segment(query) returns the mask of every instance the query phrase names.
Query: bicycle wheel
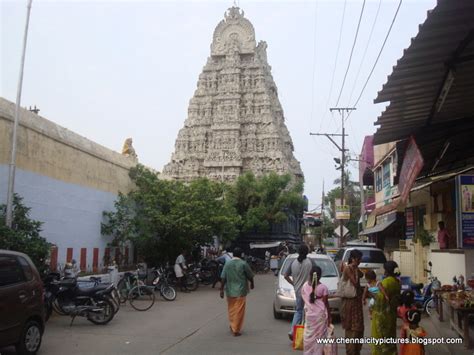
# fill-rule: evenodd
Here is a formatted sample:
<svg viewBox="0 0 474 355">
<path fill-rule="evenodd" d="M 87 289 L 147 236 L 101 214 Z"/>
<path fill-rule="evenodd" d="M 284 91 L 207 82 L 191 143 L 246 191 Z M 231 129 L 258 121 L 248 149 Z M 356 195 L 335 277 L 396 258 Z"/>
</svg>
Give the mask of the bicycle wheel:
<svg viewBox="0 0 474 355">
<path fill-rule="evenodd" d="M 151 308 L 155 301 L 155 295 L 152 289 L 145 286 L 140 285 L 132 288 L 129 293 L 128 298 L 133 308 L 139 311 L 145 311 Z"/>
<path fill-rule="evenodd" d="M 160 289 L 160 293 L 166 301 L 174 301 L 176 298 L 176 291 L 172 286 L 166 285 L 162 285 Z"/>
<path fill-rule="evenodd" d="M 117 289 L 120 303 L 124 303 L 127 301 L 128 297 L 129 291 L 125 278 L 124 278 L 120 280 L 117 286 Z"/>
</svg>

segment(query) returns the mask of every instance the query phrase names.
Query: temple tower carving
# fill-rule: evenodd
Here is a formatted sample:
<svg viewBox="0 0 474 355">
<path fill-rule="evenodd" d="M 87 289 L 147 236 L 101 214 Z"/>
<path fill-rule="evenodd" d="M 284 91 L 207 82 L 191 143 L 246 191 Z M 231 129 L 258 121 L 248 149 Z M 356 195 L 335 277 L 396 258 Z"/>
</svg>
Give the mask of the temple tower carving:
<svg viewBox="0 0 474 355">
<path fill-rule="evenodd" d="M 263 40 L 256 44 L 254 27 L 238 7 L 232 7 L 225 14 L 225 18 L 217 26 L 214 32 L 210 55 L 199 77 L 196 90 L 189 103 L 188 116 L 178 134 L 171 160 L 163 169 L 163 177 L 187 181 L 200 177 L 206 177 L 216 180 L 229 182 L 235 180 L 242 172 L 251 171 L 258 176 L 274 171 L 279 174 L 289 173 L 302 180 L 303 174 L 299 163 L 293 155 L 294 147 L 284 120 L 283 110 L 278 98 L 278 91 L 271 74 L 271 68 L 267 61 L 266 44 Z"/>
</svg>

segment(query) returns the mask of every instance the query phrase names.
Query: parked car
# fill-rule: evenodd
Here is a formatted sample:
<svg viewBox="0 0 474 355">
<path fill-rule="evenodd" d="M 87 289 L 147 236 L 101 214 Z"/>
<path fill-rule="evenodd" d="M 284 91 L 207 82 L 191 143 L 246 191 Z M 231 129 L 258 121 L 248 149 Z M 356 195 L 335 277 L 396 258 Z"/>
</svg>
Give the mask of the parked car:
<svg viewBox="0 0 474 355">
<path fill-rule="evenodd" d="M 27 255 L 22 253 L 4 250 L 0 250 L 0 348 L 12 345 L 15 346 L 18 354 L 35 354 L 40 347 L 45 323 L 45 315 L 43 301 L 44 290 L 40 276 L 36 268 L 31 260 Z"/>
<path fill-rule="evenodd" d="M 285 260 L 277 275 L 278 279 L 276 287 L 275 297 L 273 307 L 274 318 L 279 319 L 285 314 L 290 315 L 295 314 L 296 303 L 296 299 L 293 286 L 286 281 L 284 276 L 290 268 L 293 261 L 297 259 L 298 254 L 290 254 Z M 337 284 L 339 277 L 339 273 L 334 262 L 329 256 L 322 254 L 311 253 L 307 256 L 312 262 L 320 267 L 322 271 L 321 283 L 327 286 L 330 295 L 334 295 L 337 289 Z M 329 301 L 330 310 L 332 314 L 339 314 L 341 301 L 340 298 L 330 298 Z"/>
<path fill-rule="evenodd" d="M 329 248 L 327 249 L 326 250 L 326 254 L 332 258 L 334 261 L 334 259 L 336 255 L 339 250 L 338 248 Z"/>
<path fill-rule="evenodd" d="M 344 247 L 339 250 L 334 259 L 336 265 L 339 272 L 342 272 L 342 264 L 347 265 L 349 258 L 350 252 L 355 249 L 359 250 L 362 254 L 361 264 L 360 262 L 359 269 L 364 273 L 370 269 L 374 270 L 377 276 L 377 279 L 381 280 L 384 273 L 383 265 L 387 261 L 383 250 L 376 248 L 375 245 L 371 245 L 366 243 L 360 244 L 352 244 Z M 364 277 L 360 281 L 362 286 L 366 286 L 366 281 Z"/>
</svg>

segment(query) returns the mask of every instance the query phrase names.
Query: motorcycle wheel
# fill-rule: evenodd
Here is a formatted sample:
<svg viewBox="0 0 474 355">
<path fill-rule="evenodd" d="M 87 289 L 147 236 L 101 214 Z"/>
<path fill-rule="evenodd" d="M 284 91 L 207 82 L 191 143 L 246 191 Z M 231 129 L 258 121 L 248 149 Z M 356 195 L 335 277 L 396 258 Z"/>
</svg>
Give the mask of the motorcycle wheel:
<svg viewBox="0 0 474 355">
<path fill-rule="evenodd" d="M 102 309 L 101 313 L 88 311 L 87 315 L 87 319 L 91 322 L 97 325 L 104 325 L 110 322 L 113 318 L 115 314 L 114 307 L 113 303 L 108 299 L 97 300 L 95 306 Z"/>
<path fill-rule="evenodd" d="M 63 310 L 59 301 L 57 300 L 59 299 L 55 299 L 52 304 L 52 308 L 57 314 L 62 315 L 67 315 L 67 313 Z"/>
<path fill-rule="evenodd" d="M 46 323 L 49 319 L 52 313 L 53 309 L 52 304 L 50 302 L 46 301 L 44 304 L 45 312 L 45 321 Z"/>
<path fill-rule="evenodd" d="M 424 311 L 430 316 L 431 316 L 436 307 L 435 303 L 433 298 L 429 298 L 424 304 Z"/>
<path fill-rule="evenodd" d="M 166 285 L 162 285 L 160 289 L 160 293 L 163 298 L 168 301 L 174 301 L 176 298 L 176 291 L 172 286 Z"/>
<path fill-rule="evenodd" d="M 201 274 L 201 283 L 205 285 L 209 285 L 213 283 L 213 281 L 214 277 L 212 272 L 208 271 L 202 271 Z"/>
<path fill-rule="evenodd" d="M 190 274 L 188 275 L 186 275 L 186 289 L 190 291 L 195 291 L 198 287 L 198 281 L 194 275 Z"/>
<path fill-rule="evenodd" d="M 116 313 L 119 311 L 120 307 L 121 300 L 120 299 L 120 295 L 117 289 L 114 288 L 110 294 L 107 298 L 110 300 L 114 307 L 114 313 Z"/>
</svg>

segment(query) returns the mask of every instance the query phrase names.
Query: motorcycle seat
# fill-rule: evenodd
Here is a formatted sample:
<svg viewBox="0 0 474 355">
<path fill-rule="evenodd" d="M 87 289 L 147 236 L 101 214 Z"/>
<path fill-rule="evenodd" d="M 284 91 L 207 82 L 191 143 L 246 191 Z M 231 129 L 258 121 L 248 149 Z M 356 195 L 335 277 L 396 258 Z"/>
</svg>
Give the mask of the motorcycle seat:
<svg viewBox="0 0 474 355">
<path fill-rule="evenodd" d="M 411 285 L 412 289 L 419 291 L 422 290 L 424 285 L 422 284 L 424 283 L 414 283 Z"/>
<path fill-rule="evenodd" d="M 82 287 L 77 287 L 76 291 L 76 295 L 81 296 L 89 296 L 96 293 L 96 292 L 105 290 L 106 289 L 110 286 L 109 285 L 101 284 L 98 285 L 93 287 L 88 287 L 80 288 Z"/>
</svg>

